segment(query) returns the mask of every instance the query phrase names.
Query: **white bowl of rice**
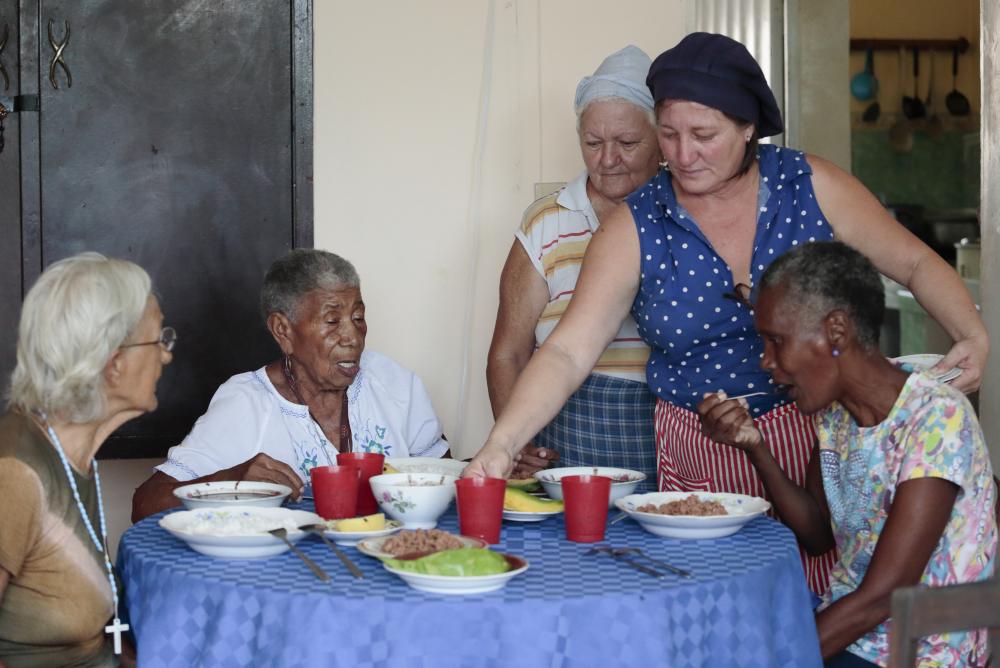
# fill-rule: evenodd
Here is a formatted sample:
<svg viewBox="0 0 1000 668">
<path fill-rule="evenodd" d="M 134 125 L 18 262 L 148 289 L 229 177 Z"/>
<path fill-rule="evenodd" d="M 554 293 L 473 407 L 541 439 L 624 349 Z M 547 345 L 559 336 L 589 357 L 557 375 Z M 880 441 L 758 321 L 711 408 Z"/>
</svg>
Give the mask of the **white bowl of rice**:
<svg viewBox="0 0 1000 668">
<path fill-rule="evenodd" d="M 305 537 L 308 533 L 298 529 L 299 526 L 324 523 L 321 517 L 308 511 L 283 508 L 269 508 L 229 506 L 230 507 L 181 511 L 170 513 L 159 520 L 160 526 L 198 552 L 210 556 L 228 559 L 261 559 L 280 554 L 290 549 L 286 543 L 267 532 L 281 527 L 286 530 L 288 540 L 293 543 Z"/>
</svg>

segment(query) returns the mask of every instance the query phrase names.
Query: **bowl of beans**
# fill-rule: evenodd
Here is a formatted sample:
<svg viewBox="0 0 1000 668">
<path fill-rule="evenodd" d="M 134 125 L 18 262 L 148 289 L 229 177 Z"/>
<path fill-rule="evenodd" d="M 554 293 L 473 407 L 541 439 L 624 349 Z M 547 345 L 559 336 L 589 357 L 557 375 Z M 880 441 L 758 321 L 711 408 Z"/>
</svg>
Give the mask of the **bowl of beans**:
<svg viewBox="0 0 1000 668">
<path fill-rule="evenodd" d="M 627 495 L 616 502 L 617 508 L 626 513 L 646 530 L 655 535 L 672 538 L 689 539 L 719 538 L 735 533 L 752 520 L 766 513 L 771 507 L 769 502 L 762 498 L 738 494 L 707 492 L 678 492 L 674 491 Z"/>
</svg>

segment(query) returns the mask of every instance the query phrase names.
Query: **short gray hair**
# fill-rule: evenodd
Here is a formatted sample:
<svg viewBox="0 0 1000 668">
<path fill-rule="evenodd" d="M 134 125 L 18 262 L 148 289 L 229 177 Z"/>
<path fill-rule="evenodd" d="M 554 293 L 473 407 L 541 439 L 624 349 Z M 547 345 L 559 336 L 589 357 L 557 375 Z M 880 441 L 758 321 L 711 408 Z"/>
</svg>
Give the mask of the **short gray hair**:
<svg viewBox="0 0 1000 668">
<path fill-rule="evenodd" d="M 318 289 L 334 290 L 344 288 L 360 287 L 360 280 L 354 266 L 344 258 L 326 251 L 309 249 L 295 249 L 275 261 L 268 270 L 265 276 L 261 294 L 261 311 L 265 320 L 271 313 L 281 313 L 294 322 L 297 318 L 301 300 L 307 294 Z"/>
<path fill-rule="evenodd" d="M 777 258 L 764 273 L 760 281 L 760 290 L 781 286 L 786 288 L 786 298 L 795 305 L 800 319 L 810 325 L 816 324 L 832 311 L 841 309 L 848 314 L 854 324 L 859 343 L 868 348 L 877 347 L 885 310 L 883 285 L 876 269 L 863 254 L 841 242 L 835 241 L 823 241 L 800 245 Z"/>
<path fill-rule="evenodd" d="M 103 370 L 112 354 L 127 338 L 141 320 L 151 293 L 151 279 L 143 269 L 130 261 L 106 257 L 98 253 L 86 252 L 53 263 L 44 271 L 26 296 L 22 307 L 17 348 L 17 363 L 11 378 L 9 405 L 25 411 L 38 411 L 73 422 L 86 422 L 101 418 L 105 409 Z"/>
</svg>

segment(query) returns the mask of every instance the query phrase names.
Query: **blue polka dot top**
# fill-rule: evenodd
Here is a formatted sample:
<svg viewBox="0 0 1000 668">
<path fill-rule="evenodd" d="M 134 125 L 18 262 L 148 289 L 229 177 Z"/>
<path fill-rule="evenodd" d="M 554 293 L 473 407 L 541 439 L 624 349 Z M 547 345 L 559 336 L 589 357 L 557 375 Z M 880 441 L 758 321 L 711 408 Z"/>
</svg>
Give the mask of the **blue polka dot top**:
<svg viewBox="0 0 1000 668">
<path fill-rule="evenodd" d="M 788 401 L 784 392 L 777 391 L 769 374 L 759 368 L 764 344 L 754 329 L 753 310 L 734 297 L 734 281 L 731 269 L 717 253 L 686 210 L 676 200 L 669 172 L 664 169 L 627 198 L 639 234 L 641 253 L 641 281 L 632 309 L 640 334 L 652 349 L 647 367 L 648 387 L 662 400 L 693 411 L 705 393 L 722 390 L 731 396 L 763 391 L 770 394 L 748 398 L 752 415 L 761 415 Z M 833 238 L 833 231 L 817 205 L 811 181 L 812 170 L 801 152 L 770 145 L 760 145 L 758 155 L 760 178 L 758 197 L 758 221 L 751 261 L 751 287 L 757 283 L 766 267 L 782 253 L 799 244 Z"/>
</svg>

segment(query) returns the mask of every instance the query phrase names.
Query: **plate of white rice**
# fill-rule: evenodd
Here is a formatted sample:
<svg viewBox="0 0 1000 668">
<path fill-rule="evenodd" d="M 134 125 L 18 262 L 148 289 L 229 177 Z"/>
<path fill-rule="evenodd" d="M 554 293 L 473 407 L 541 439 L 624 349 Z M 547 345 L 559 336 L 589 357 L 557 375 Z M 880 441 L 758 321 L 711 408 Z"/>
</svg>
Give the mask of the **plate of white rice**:
<svg viewBox="0 0 1000 668">
<path fill-rule="evenodd" d="M 287 543 L 267 532 L 281 527 L 286 530 L 288 540 L 294 543 L 308 534 L 298 529 L 299 526 L 324 523 L 321 517 L 312 512 L 282 508 L 270 508 L 229 506 L 224 508 L 214 508 L 173 512 L 160 519 L 159 526 L 186 543 L 195 551 L 213 557 L 228 559 L 261 559 L 283 553 L 289 549 Z"/>
</svg>

